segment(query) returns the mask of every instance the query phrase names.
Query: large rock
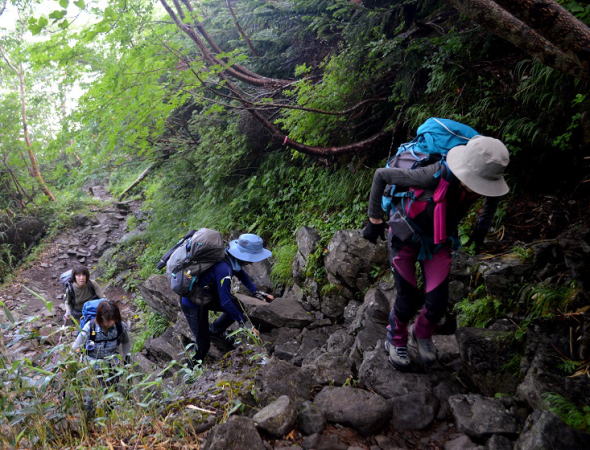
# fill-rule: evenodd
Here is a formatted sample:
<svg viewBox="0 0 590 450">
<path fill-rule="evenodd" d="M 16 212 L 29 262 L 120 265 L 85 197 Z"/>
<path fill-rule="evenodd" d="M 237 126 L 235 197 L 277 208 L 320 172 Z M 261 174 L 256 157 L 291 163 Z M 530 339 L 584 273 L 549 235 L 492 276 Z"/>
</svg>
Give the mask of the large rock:
<svg viewBox="0 0 590 450">
<path fill-rule="evenodd" d="M 297 402 L 311 399 L 312 379 L 309 373 L 285 361 L 273 358 L 258 371 L 255 380 L 256 397 L 260 404 L 266 404 L 275 399 L 283 395 L 287 395 L 292 401 Z"/>
<path fill-rule="evenodd" d="M 444 450 L 485 450 L 485 447 L 476 444 L 466 435 L 462 434 L 450 440 L 445 443 Z"/>
<path fill-rule="evenodd" d="M 533 409 L 548 409 L 548 405 L 544 397 L 547 392 L 557 393 L 572 401 L 580 406 L 587 404 L 590 400 L 590 378 L 584 376 L 574 377 L 569 377 L 559 369 L 557 362 L 561 360 L 562 356 L 569 354 L 570 337 L 568 328 L 560 322 L 549 321 L 545 322 L 541 321 L 533 326 L 529 331 L 525 353 L 523 360 L 523 366 L 527 372 L 517 391 L 519 397 L 526 401 Z"/>
<path fill-rule="evenodd" d="M 343 230 L 335 233 L 327 248 L 328 252 L 325 258 L 325 265 L 328 281 L 336 286 L 340 284 L 354 291 L 359 290 L 364 291 L 371 283 L 370 273 L 374 265 L 385 266 L 387 262 L 387 252 L 385 243 L 381 241 L 378 245 L 374 245 L 362 237 L 357 230 Z"/>
<path fill-rule="evenodd" d="M 253 420 L 249 418 L 241 416 L 231 416 L 227 422 L 213 428 L 209 433 L 203 448 L 205 450 L 267 450 L 256 428 Z"/>
<path fill-rule="evenodd" d="M 391 406 L 389 402 L 379 395 L 360 389 L 349 387 L 324 387 L 320 393 L 314 398 L 314 404 L 321 410 L 328 421 L 352 427 L 364 435 L 368 435 L 377 431 L 383 427 L 391 417 Z"/>
<path fill-rule="evenodd" d="M 515 445 L 514 450 L 579 450 L 589 448 L 590 440 L 590 434 L 573 429 L 565 424 L 554 414 L 547 411 L 541 411 L 537 410 L 532 413 L 526 421 L 524 428 Z"/>
<path fill-rule="evenodd" d="M 178 335 L 174 332 L 172 327 L 169 327 L 161 336 L 150 339 L 145 343 L 145 350 L 149 358 L 150 359 L 159 363 L 166 364 L 173 360 L 178 360 L 183 358 L 184 347 L 181 342 Z"/>
<path fill-rule="evenodd" d="M 325 418 L 321 410 L 311 402 L 306 401 L 302 403 L 297 419 L 298 428 L 304 435 L 310 435 L 322 432 L 325 426 L 326 422 Z"/>
<path fill-rule="evenodd" d="M 391 423 L 396 430 L 418 430 L 426 428 L 433 422 L 436 417 L 439 405 L 437 398 L 430 392 L 419 391 L 404 395 L 393 397 L 392 400 L 393 410 Z"/>
<path fill-rule="evenodd" d="M 342 385 L 348 380 L 353 378 L 353 375 L 350 362 L 347 357 L 340 354 L 326 353 L 322 353 L 312 361 L 303 364 L 302 368 L 310 371 L 313 375 L 315 383 L 322 385 L 328 384 L 335 385 Z"/>
<path fill-rule="evenodd" d="M 387 295 L 393 296 L 393 293 L 389 294 L 389 291 L 385 290 L 381 286 L 378 288 L 372 288 L 366 293 L 363 304 L 359 309 L 355 318 L 349 327 L 349 331 L 352 335 L 356 335 L 350 354 L 351 359 L 358 365 L 362 362 L 364 352 L 374 349 L 378 341 L 383 341 L 386 337 L 386 327 L 388 323 L 388 315 L 391 308 L 391 303 Z"/>
<path fill-rule="evenodd" d="M 477 267 L 478 273 L 485 285 L 488 292 L 495 296 L 503 298 L 508 298 L 516 294 L 521 287 L 529 281 L 529 276 L 532 271 L 533 267 L 532 263 L 523 260 L 520 256 L 512 254 L 507 254 L 491 259 L 481 261 Z"/>
<path fill-rule="evenodd" d="M 303 309 L 300 303 L 293 297 L 283 297 L 276 299 L 270 303 L 259 304 L 250 308 L 249 313 L 250 317 L 256 322 L 268 327 L 281 327 L 302 328 L 314 321 L 314 316 Z"/>
<path fill-rule="evenodd" d="M 508 367 L 514 355 L 518 354 L 514 341 L 514 333 L 506 331 L 496 331 L 480 328 L 460 328 L 455 332 L 463 365 L 462 373 L 484 394 L 492 397 L 496 392 L 514 393 L 517 387 L 518 379 Z"/>
<path fill-rule="evenodd" d="M 432 393 L 432 383 L 431 379 L 428 375 L 406 372 L 400 372 L 394 369 L 389 363 L 385 351 L 380 347 L 372 351 L 365 353 L 365 357 L 359 369 L 359 380 L 362 387 L 375 392 L 386 398 L 391 398 L 398 397 L 417 392 Z"/>
<path fill-rule="evenodd" d="M 258 289 L 259 290 L 271 293 L 273 292 L 273 284 L 271 280 L 271 271 L 272 267 L 270 261 L 267 259 L 259 262 L 249 264 L 246 269 L 248 274 Z M 242 293 L 250 294 L 250 291 L 244 287 L 240 282 L 237 289 Z"/>
<path fill-rule="evenodd" d="M 165 275 L 152 275 L 144 282 L 139 285 L 138 288 L 143 298 L 149 306 L 157 312 L 167 317 L 170 322 L 176 319 L 179 309 L 179 296 L 171 290 L 168 279 Z"/>
<path fill-rule="evenodd" d="M 295 235 L 298 249 L 293 262 L 292 270 L 294 279 L 301 280 L 305 278 L 305 270 L 309 256 L 316 250 L 320 240 L 319 233 L 311 227 L 303 226 L 298 229 Z"/>
<path fill-rule="evenodd" d="M 262 409 L 253 416 L 253 420 L 258 427 L 264 430 L 272 435 L 280 438 L 291 430 L 295 424 L 297 417 L 297 412 L 295 406 L 288 396 L 284 395 Z"/>
<path fill-rule="evenodd" d="M 496 433 L 516 435 L 519 431 L 517 420 L 506 408 L 500 400 L 471 394 L 464 395 L 460 394 L 449 397 L 449 403 L 459 431 L 465 433 L 474 438 L 484 438 Z"/>
</svg>

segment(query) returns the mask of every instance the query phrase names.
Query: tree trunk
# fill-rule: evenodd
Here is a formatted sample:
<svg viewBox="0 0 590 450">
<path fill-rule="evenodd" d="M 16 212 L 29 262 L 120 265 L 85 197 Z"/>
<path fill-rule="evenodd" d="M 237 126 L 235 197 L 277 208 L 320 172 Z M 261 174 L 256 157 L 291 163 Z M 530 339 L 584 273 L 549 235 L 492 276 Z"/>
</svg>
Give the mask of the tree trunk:
<svg viewBox="0 0 590 450">
<path fill-rule="evenodd" d="M 573 58 L 525 23 L 491 0 L 449 0 L 453 5 L 463 14 L 481 25 L 490 32 L 510 42 L 531 56 L 538 59 L 544 64 L 578 78 L 586 78 L 590 77 L 588 66 L 581 65 L 577 58 Z"/>
<path fill-rule="evenodd" d="M 19 83 L 19 92 L 21 104 L 21 117 L 22 121 L 24 138 L 28 155 L 31 165 L 32 176 L 36 179 L 45 195 L 52 201 L 57 200 L 47 185 L 43 177 L 35 154 L 33 150 L 28 129 L 28 125 L 26 109 L 25 85 L 24 72 L 20 64 L 16 72 L 17 72 Z"/>
<path fill-rule="evenodd" d="M 586 71 L 590 72 L 590 28 L 583 23 L 568 11 L 553 0 L 496 0 L 496 3 L 524 22 L 561 49 L 565 53 L 578 60 L 579 64 L 584 67 Z"/>
</svg>

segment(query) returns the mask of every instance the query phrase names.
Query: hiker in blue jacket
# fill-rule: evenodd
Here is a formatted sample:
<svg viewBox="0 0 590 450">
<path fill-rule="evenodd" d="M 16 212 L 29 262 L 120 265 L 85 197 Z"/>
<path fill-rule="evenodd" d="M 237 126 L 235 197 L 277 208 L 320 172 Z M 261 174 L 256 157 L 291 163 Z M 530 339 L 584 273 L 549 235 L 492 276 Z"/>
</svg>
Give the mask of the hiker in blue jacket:
<svg viewBox="0 0 590 450">
<path fill-rule="evenodd" d="M 231 291 L 232 278 L 234 275 L 241 281 L 243 285 L 257 297 L 266 301 L 272 301 L 274 297 L 259 290 L 243 268 L 250 263 L 263 261 L 272 255 L 270 251 L 264 248 L 262 238 L 254 234 L 243 234 L 236 240 L 231 241 L 226 251 L 227 257 L 222 261 L 217 263 L 203 273 L 199 278 L 196 286 L 203 288 L 213 296 L 213 302 L 203 305 L 197 305 L 188 297 L 181 297 L 181 307 L 196 341 L 197 349 L 195 355 L 195 361 L 203 361 L 209 350 L 211 338 L 229 351 L 233 346 L 233 341 L 226 336 L 226 329 L 235 322 L 243 326 L 246 320 L 241 308 Z M 222 315 L 213 322 L 209 324 L 209 310 L 222 311 Z"/>
</svg>

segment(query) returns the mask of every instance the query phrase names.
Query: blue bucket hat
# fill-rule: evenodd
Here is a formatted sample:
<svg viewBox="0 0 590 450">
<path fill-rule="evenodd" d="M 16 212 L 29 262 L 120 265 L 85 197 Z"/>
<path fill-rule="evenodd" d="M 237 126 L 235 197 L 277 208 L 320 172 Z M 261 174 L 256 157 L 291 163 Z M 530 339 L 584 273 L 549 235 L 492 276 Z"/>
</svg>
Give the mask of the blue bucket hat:
<svg viewBox="0 0 590 450">
<path fill-rule="evenodd" d="M 254 234 L 241 234 L 238 239 L 230 242 L 228 252 L 234 257 L 239 260 L 249 262 L 259 262 L 271 256 L 272 252 L 264 248 L 262 238 Z"/>
</svg>

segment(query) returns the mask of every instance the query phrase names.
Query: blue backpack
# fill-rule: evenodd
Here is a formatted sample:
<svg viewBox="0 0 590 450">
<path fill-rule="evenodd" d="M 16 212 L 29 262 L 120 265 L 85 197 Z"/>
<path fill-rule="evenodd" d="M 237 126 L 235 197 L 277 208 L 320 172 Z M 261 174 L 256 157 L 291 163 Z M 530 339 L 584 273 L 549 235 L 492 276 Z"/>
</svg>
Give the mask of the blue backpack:
<svg viewBox="0 0 590 450">
<path fill-rule="evenodd" d="M 414 169 L 418 167 L 423 167 L 444 159 L 451 148 L 460 145 L 465 145 L 470 139 L 479 134 L 476 130 L 468 126 L 450 119 L 438 118 L 430 118 L 418 127 L 416 137 L 411 141 L 400 145 L 395 155 L 387 161 L 385 168 Z M 382 198 L 382 209 L 389 215 L 392 211 L 392 201 L 394 197 L 403 198 L 408 197 L 408 191 L 393 185 L 388 185 Z"/>
<path fill-rule="evenodd" d="M 85 324 L 92 320 L 96 317 L 97 311 L 99 304 L 108 299 L 105 298 L 99 298 L 94 300 L 90 300 L 84 303 L 82 310 L 82 315 L 80 321 L 80 329 L 84 328 Z"/>
</svg>

